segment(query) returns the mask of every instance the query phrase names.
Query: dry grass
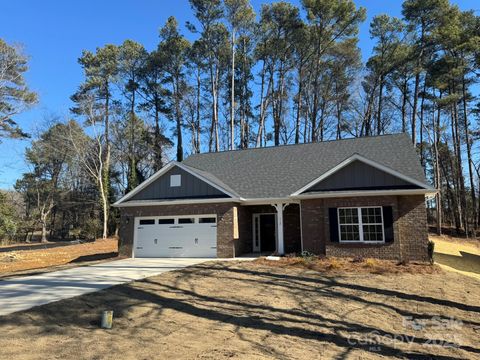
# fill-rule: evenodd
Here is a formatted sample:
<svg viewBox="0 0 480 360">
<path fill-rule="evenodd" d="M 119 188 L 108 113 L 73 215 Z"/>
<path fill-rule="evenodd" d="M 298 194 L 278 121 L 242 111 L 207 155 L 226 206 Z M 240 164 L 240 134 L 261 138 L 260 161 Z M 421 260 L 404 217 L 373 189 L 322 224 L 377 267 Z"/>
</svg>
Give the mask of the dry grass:
<svg viewBox="0 0 480 360">
<path fill-rule="evenodd" d="M 99 239 L 93 242 L 47 248 L 37 244 L 25 245 L 14 245 L 0 248 L 0 250 L 9 250 L 7 251 L 0 251 L 0 277 L 14 273 L 37 269 L 44 269 L 69 264 L 77 264 L 82 262 L 99 260 L 103 258 L 110 258 L 114 256 L 118 253 L 118 241 L 115 237 L 108 239 Z M 55 246 L 57 244 L 49 244 Z"/>
<path fill-rule="evenodd" d="M 421 263 L 399 263 L 394 261 L 382 260 L 370 258 L 347 258 L 325 257 L 318 257 L 313 256 L 309 257 L 285 257 L 275 261 L 268 260 L 265 258 L 256 259 L 254 263 L 260 265 L 266 265 L 274 267 L 294 267 L 312 270 L 320 272 L 340 274 L 356 273 L 369 274 L 397 274 L 401 273 L 420 274 L 437 274 L 442 272 L 438 266 Z"/>
</svg>

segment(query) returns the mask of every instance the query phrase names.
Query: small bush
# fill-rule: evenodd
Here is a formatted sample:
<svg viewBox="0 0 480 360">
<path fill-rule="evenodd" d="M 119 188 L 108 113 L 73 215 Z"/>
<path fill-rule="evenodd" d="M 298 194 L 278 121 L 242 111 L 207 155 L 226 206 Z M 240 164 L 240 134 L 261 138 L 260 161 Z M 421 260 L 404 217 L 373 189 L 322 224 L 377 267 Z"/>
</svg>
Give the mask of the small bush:
<svg viewBox="0 0 480 360">
<path fill-rule="evenodd" d="M 428 254 L 430 263 L 433 264 L 434 262 L 433 256 L 434 254 L 435 243 L 433 241 L 429 241 L 428 244 Z"/>
<path fill-rule="evenodd" d="M 317 259 L 317 257 L 316 255 L 312 253 L 307 251 L 303 251 L 301 254 L 301 256 L 305 261 L 309 262 Z"/>
<path fill-rule="evenodd" d="M 100 219 L 96 218 L 91 218 L 84 222 L 79 237 L 82 239 L 90 241 L 94 241 L 101 233 L 101 224 Z"/>
<path fill-rule="evenodd" d="M 376 266 L 377 265 L 377 261 L 375 259 L 369 258 L 364 261 L 364 266 L 367 267 L 372 268 Z"/>
</svg>

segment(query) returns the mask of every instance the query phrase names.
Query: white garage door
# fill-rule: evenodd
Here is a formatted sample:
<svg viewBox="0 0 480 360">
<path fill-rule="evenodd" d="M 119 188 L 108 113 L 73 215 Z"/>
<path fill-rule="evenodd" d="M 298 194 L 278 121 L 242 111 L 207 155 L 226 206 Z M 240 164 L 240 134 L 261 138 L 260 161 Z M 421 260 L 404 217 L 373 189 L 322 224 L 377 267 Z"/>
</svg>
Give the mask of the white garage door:
<svg viewBox="0 0 480 360">
<path fill-rule="evenodd" d="M 216 257 L 216 225 L 216 215 L 197 215 L 193 216 L 150 217 L 135 218 L 135 240 L 134 244 L 135 252 L 135 257 Z"/>
</svg>

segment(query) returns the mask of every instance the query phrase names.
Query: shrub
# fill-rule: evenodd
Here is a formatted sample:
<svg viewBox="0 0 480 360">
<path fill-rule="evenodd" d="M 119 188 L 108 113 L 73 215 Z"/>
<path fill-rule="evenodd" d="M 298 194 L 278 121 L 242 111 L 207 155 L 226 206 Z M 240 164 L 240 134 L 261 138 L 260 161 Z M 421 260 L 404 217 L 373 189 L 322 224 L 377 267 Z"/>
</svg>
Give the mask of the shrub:
<svg viewBox="0 0 480 360">
<path fill-rule="evenodd" d="M 364 261 L 364 266 L 367 267 L 371 268 L 376 266 L 377 265 L 377 261 L 375 259 L 369 258 Z"/>
<path fill-rule="evenodd" d="M 307 251 L 303 251 L 301 254 L 301 257 L 306 261 L 312 261 L 316 259 L 317 259 L 317 257 L 316 255 L 312 253 Z"/>
<path fill-rule="evenodd" d="M 94 241 L 101 233 L 101 224 L 100 219 L 96 218 L 91 218 L 84 222 L 81 231 L 79 238 L 90 241 Z"/>
<path fill-rule="evenodd" d="M 428 254 L 430 263 L 433 264 L 434 262 L 433 256 L 434 254 L 435 243 L 433 241 L 429 241 L 428 244 Z"/>
</svg>

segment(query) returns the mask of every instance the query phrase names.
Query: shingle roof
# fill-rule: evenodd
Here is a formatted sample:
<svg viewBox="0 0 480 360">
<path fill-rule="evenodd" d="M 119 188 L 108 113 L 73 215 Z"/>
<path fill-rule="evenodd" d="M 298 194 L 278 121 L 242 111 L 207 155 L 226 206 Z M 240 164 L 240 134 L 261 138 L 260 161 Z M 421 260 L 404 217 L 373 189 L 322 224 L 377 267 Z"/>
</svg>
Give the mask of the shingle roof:
<svg viewBox="0 0 480 360">
<path fill-rule="evenodd" d="M 355 154 L 358 154 L 428 186 L 417 154 L 407 134 L 398 134 L 357 138 L 323 142 L 220 152 L 196 154 L 191 156 L 184 160 L 183 164 L 210 174 L 227 187 L 246 199 L 261 198 L 280 198 L 288 196 Z"/>
</svg>

